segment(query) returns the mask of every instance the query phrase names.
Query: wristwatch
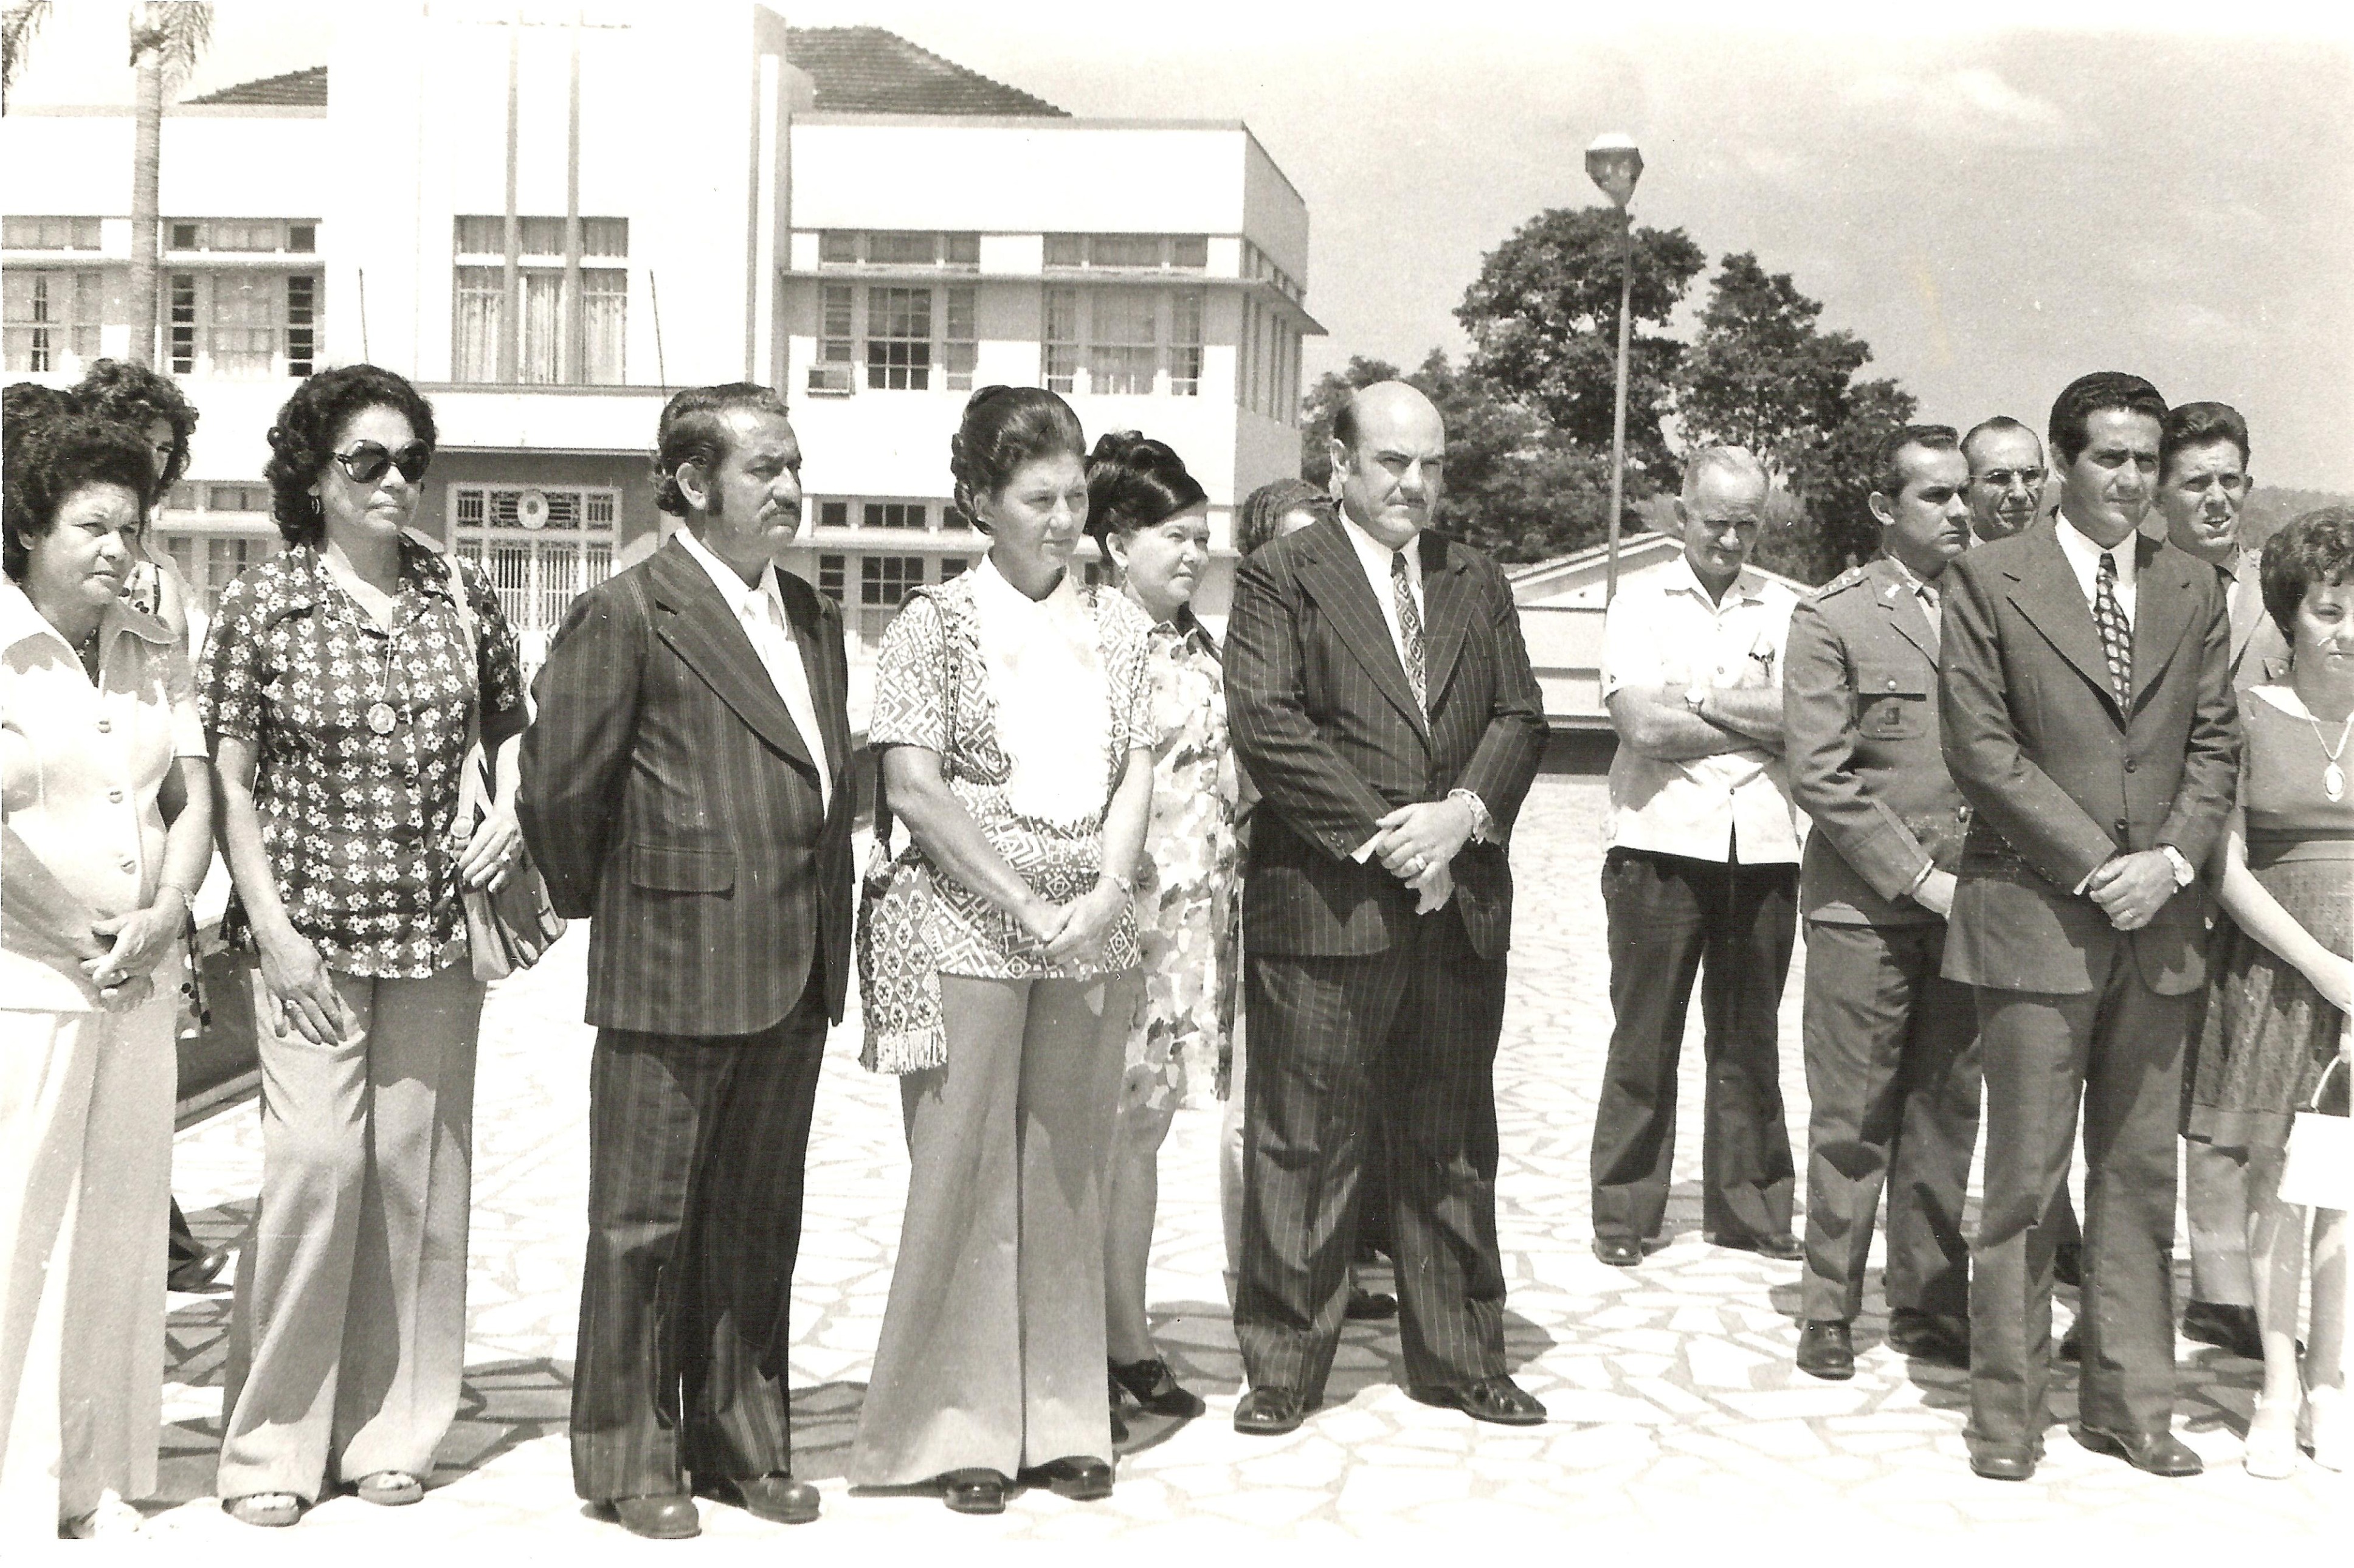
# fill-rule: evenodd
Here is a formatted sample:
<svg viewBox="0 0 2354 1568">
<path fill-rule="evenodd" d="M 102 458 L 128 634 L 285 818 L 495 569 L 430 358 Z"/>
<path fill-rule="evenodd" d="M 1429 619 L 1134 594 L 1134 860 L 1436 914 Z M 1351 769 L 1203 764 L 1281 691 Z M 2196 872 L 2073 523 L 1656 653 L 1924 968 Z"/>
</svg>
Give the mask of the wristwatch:
<svg viewBox="0 0 2354 1568">
<path fill-rule="evenodd" d="M 2196 877 L 2196 870 L 2183 854 L 2172 844 L 2159 844 L 2158 849 L 2170 863 L 2176 888 L 2179 890 L 2188 887 Z"/>
<path fill-rule="evenodd" d="M 1493 819 L 1482 799 L 1475 791 L 1458 787 L 1448 791 L 1447 799 L 1463 803 L 1472 819 L 1471 842 L 1479 843 L 1495 842 Z"/>
</svg>

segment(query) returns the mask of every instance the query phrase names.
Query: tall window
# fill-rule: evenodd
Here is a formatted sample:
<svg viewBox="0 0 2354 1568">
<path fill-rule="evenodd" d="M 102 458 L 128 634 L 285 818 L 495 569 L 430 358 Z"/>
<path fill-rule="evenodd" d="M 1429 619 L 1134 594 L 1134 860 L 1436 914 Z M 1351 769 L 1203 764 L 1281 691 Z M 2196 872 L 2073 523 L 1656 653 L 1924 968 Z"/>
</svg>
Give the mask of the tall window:
<svg viewBox="0 0 2354 1568">
<path fill-rule="evenodd" d="M 909 588 L 924 584 L 924 556 L 866 556 L 861 559 L 861 604 L 873 607 L 897 606 L 903 602 Z"/>
<path fill-rule="evenodd" d="M 978 358 L 977 289 L 973 285 L 918 286 L 827 282 L 819 286 L 815 358 L 806 377 L 809 391 L 841 396 L 857 389 L 970 391 Z"/>
<path fill-rule="evenodd" d="M 0 334 L 5 334 L 5 366 L 8 372 L 68 370 L 69 359 L 84 363 L 98 357 L 103 302 L 103 275 L 96 270 L 11 269 L 5 275 L 5 311 L 0 313 Z"/>
<path fill-rule="evenodd" d="M 323 282 L 317 274 L 243 270 L 168 273 L 163 302 L 166 353 L 171 372 L 178 376 L 206 375 L 236 379 L 261 379 L 276 376 L 308 376 L 315 369 Z"/>
<path fill-rule="evenodd" d="M 949 287 L 944 291 L 943 363 L 946 387 L 952 391 L 970 391 L 972 387 L 978 344 L 976 289 L 970 286 Z"/>
<path fill-rule="evenodd" d="M 845 599 L 845 556 L 830 554 L 819 556 L 818 587 L 820 591 L 837 604 L 841 604 Z"/>
<path fill-rule="evenodd" d="M 876 286 L 867 290 L 866 385 L 872 389 L 928 389 L 932 353 L 932 290 Z"/>
<path fill-rule="evenodd" d="M 567 252 L 567 218 L 528 216 L 517 219 L 519 265 L 511 294 L 505 269 L 505 219 L 500 216 L 463 215 L 454 218 L 453 331 L 452 376 L 459 382 L 500 381 L 502 340 L 513 323 L 516 382 L 535 385 L 617 385 L 625 381 L 628 273 L 625 266 L 628 246 L 626 217 L 584 217 L 578 220 L 578 272 Z"/>
<path fill-rule="evenodd" d="M 1140 288 L 1051 288 L 1046 291 L 1043 340 L 1044 372 L 1048 389 L 1069 394 L 1198 396 L 1201 386 L 1203 301 L 1199 291 Z"/>
</svg>

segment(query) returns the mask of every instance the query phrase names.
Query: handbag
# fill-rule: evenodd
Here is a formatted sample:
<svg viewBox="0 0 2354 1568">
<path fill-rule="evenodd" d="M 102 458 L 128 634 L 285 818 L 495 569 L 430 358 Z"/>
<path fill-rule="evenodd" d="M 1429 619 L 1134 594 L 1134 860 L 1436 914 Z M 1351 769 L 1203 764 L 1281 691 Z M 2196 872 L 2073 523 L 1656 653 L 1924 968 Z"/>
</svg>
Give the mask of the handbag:
<svg viewBox="0 0 2354 1568">
<path fill-rule="evenodd" d="M 2342 1054 L 2329 1063 L 2318 1078 L 2306 1107 L 2298 1111 L 2294 1118 L 2276 1194 L 2281 1202 L 2306 1207 L 2339 1210 L 2354 1209 L 2354 1116 L 2324 1113 L 2318 1109 L 2330 1075 L 2347 1067 Z"/>
<path fill-rule="evenodd" d="M 545 881 L 524 845 L 519 842 L 504 881 L 497 888 L 460 888 L 473 978 L 486 982 L 505 978 L 516 970 L 533 966 L 564 932 L 567 923 L 555 912 Z M 457 820 L 467 824 L 471 834 L 488 817 L 494 796 L 490 760 L 482 740 L 479 698 L 470 706 L 467 742 L 461 767 Z M 445 563 L 447 581 L 466 642 L 479 672 L 478 624 L 455 564 Z"/>
<path fill-rule="evenodd" d="M 890 846 L 892 819 L 879 760 L 875 779 L 875 836 L 862 876 L 854 944 L 864 1030 L 860 1065 L 870 1072 L 903 1074 L 939 1067 L 947 1061 L 945 1029 L 931 922 L 935 896 L 928 869 L 910 837 L 896 854 Z"/>
</svg>

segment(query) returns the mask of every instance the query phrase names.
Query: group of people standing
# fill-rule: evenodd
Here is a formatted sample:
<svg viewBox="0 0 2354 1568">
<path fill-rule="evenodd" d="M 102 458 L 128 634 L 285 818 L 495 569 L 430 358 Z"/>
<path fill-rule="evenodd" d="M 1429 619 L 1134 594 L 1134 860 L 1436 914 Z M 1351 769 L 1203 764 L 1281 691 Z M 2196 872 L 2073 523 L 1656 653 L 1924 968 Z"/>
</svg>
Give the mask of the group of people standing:
<svg viewBox="0 0 2354 1568">
<path fill-rule="evenodd" d="M 270 430 L 272 510 L 288 547 L 228 585 L 196 659 L 132 588 L 164 474 L 151 429 L 11 391 L 4 652 L 7 1012 L 0 1147 L 27 1197 L 0 1218 L 0 1514 L 87 1535 L 135 1526 L 158 1436 L 175 981 L 190 899 L 218 839 L 235 886 L 223 936 L 254 959 L 265 1160 L 256 1226 L 239 1265 L 217 1489 L 234 1518 L 284 1527 L 338 1484 L 385 1506 L 418 1501 L 461 1390 L 474 1059 L 482 1003 L 459 897 L 536 867 L 557 914 L 589 920 L 589 1220 L 569 1437 L 578 1493 L 633 1535 L 695 1535 L 698 1495 L 786 1524 L 817 1518 L 818 1492 L 792 1473 L 787 1368 L 805 1158 L 826 1040 L 861 969 L 871 1067 L 899 1076 L 910 1188 L 850 1479 L 994 1513 L 1021 1485 L 1104 1498 L 1128 1413 L 1202 1414 L 1153 1342 L 1145 1305 L 1158 1152 L 1178 1102 L 1210 1086 L 1230 1100 L 1221 1178 L 1247 1435 L 1289 1433 L 1320 1406 L 1345 1319 L 1395 1311 L 1410 1395 L 1507 1426 L 1546 1418 L 1506 1362 L 1493 1089 L 1514 892 L 1506 844 L 1544 747 L 1543 705 L 1496 563 L 1435 530 L 1447 439 L 1438 410 L 1402 382 L 1360 389 L 1335 418 L 1328 493 L 1288 481 L 1250 498 L 1224 644 L 1192 612 L 1209 554 L 1208 498 L 1174 450 L 1132 431 L 1087 443 L 1069 406 L 1041 388 L 985 387 L 969 401 L 949 454 L 959 511 L 990 543 L 978 566 L 910 598 L 883 642 L 871 727 L 879 850 L 863 880 L 842 611 L 775 563 L 800 526 L 801 450 L 781 398 L 748 383 L 680 392 L 655 432 L 657 503 L 680 526 L 646 558 L 574 600 L 525 703 L 514 637 L 482 574 L 409 534 L 438 437 L 429 403 L 397 374 L 356 365 L 308 378 Z M 1686 465 L 1679 567 L 1611 606 L 1604 685 L 1618 735 L 1603 877 L 1617 1017 L 1592 1153 L 1596 1256 L 1632 1267 L 1662 1234 L 1672 1160 L 1676 1046 L 1695 979 L 1708 1022 L 1703 1234 L 1805 1266 L 1801 1369 L 1850 1376 L 1866 1252 L 1886 1192 L 1892 1343 L 1971 1367 L 1973 1467 L 2020 1478 L 2039 1455 L 2078 1099 L 2089 1165 L 2081 1267 L 2084 1440 L 2165 1475 L 2198 1467 L 2170 1432 L 2175 1135 L 2193 1139 L 2193 1236 L 2224 1244 L 2201 1280 L 2243 1281 L 2267 1368 L 2248 1465 L 2342 1464 L 2343 1216 L 2312 1218 L 2313 1317 L 2300 1366 L 2296 1319 L 2308 1217 L 2275 1197 L 2286 1125 L 2345 1051 L 2353 822 L 2338 759 L 2354 719 L 2354 517 L 2300 518 L 2251 561 L 2232 555 L 2249 454 L 2237 417 L 2110 375 L 2072 385 L 2052 414 L 2061 507 L 2041 517 L 2042 454 L 2015 422 L 1892 431 L 1872 502 L 1885 549 L 1804 602 L 1748 567 L 1770 481 L 1745 451 L 1706 448 Z M 1810 1128 L 1806 1239 L 1778 1092 L 1774 1012 L 1803 917 Z M 1370 1228 L 1395 1262 L 1396 1302 L 1357 1289 L 1351 1268 Z M 1983 1082 L 1989 1153 L 1979 1230 L 1962 1222 Z M 463 811 L 461 776 L 478 746 L 490 784 Z M 2180 549 L 2135 534 L 2156 498 Z"/>
<path fill-rule="evenodd" d="M 1616 1022 L 1592 1152 L 1596 1256 L 1635 1267 L 1659 1234 L 1672 1151 L 1675 1058 L 1696 973 L 1707 1026 L 1702 1227 L 1709 1241 L 1804 1264 L 1797 1367 L 1819 1378 L 1852 1377 L 1866 1257 L 1884 1193 L 1890 1347 L 1970 1372 L 1972 1468 L 1988 1478 L 2026 1479 L 2041 1457 L 2052 1359 L 2082 1362 L 2080 1442 L 2164 1477 L 2197 1474 L 2200 1457 L 2172 1435 L 2177 1136 L 2185 1148 L 2194 1293 L 2181 1331 L 2264 1363 L 2244 1462 L 2258 1476 L 2291 1475 L 2300 1445 L 2328 1468 L 2343 1468 L 2344 1213 L 2281 1200 L 2283 1153 L 2297 1111 L 2343 1106 L 2354 1009 L 2354 808 L 2341 758 L 2354 725 L 2354 513 L 2334 506 L 2295 519 L 2255 552 L 2239 538 L 2251 454 L 2245 421 L 2221 403 L 2168 404 L 2139 376 L 2101 372 L 2070 384 L 2050 413 L 2058 504 L 2046 514 L 2043 446 L 2019 420 L 1890 430 L 1870 503 L 1883 548 L 1803 600 L 1747 566 L 1770 490 L 1764 467 L 1738 450 L 1695 454 L 1679 503 L 1684 559 L 1610 607 L 1603 686 L 1621 746 L 1612 769 L 1605 872 Z M 1802 1029 L 1810 1104 L 1806 1234 L 1792 1234 L 1794 1171 L 1778 1091 L 1775 1015 L 1799 923 L 1808 946 Z M 2060 1280 L 2082 1288 L 2075 1324 L 2053 1345 L 2052 1292 Z M 1983 1116 L 1984 1198 L 1974 1234 L 1962 1205 Z M 2086 1200 L 2081 1226 L 2068 1193 L 2081 1106 Z M 2309 1337 L 2296 1330 L 2310 1262 Z"/>
</svg>

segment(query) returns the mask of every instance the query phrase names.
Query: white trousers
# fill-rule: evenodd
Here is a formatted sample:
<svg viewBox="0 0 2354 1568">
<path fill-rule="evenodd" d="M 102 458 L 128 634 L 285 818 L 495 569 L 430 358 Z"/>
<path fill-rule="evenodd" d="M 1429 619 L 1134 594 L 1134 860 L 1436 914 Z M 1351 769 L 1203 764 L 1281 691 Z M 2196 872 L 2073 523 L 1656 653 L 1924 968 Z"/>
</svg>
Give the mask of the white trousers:
<svg viewBox="0 0 2354 1568">
<path fill-rule="evenodd" d="M 155 999 L 129 1013 L 0 1011 L 0 1555 L 24 1542 L 54 1542 L 58 1522 L 91 1511 L 107 1489 L 131 1499 L 155 1490 L 164 1346 L 166 1221 L 176 1078 L 176 990 L 159 987 Z"/>
</svg>

